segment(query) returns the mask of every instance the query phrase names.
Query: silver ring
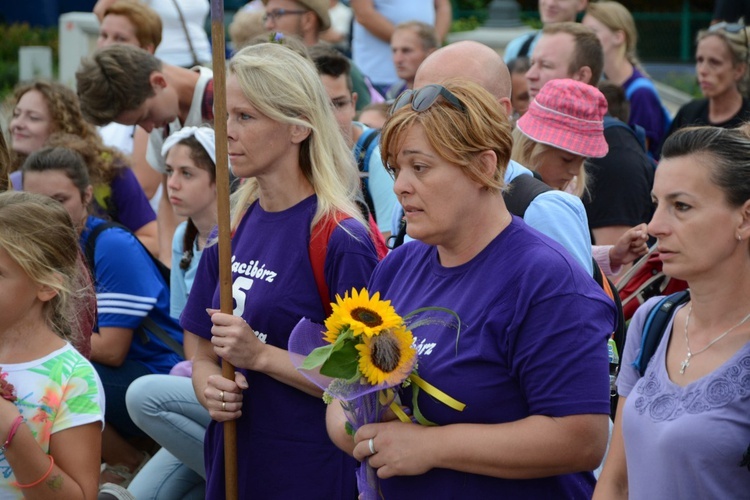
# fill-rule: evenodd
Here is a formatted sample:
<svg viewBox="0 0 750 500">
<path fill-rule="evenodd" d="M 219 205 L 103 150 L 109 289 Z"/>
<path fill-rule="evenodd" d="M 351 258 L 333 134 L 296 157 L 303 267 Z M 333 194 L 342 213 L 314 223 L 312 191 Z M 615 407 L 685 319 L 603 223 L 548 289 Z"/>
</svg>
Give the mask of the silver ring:
<svg viewBox="0 0 750 500">
<path fill-rule="evenodd" d="M 374 446 L 374 438 L 370 438 L 368 442 L 369 449 L 371 453 L 371 455 L 373 455 L 377 453 Z"/>
<path fill-rule="evenodd" d="M 222 390 L 220 390 L 220 401 L 224 402 L 224 391 Z"/>
<path fill-rule="evenodd" d="M 222 402 L 222 410 L 225 411 L 226 411 L 226 402 Z"/>
</svg>

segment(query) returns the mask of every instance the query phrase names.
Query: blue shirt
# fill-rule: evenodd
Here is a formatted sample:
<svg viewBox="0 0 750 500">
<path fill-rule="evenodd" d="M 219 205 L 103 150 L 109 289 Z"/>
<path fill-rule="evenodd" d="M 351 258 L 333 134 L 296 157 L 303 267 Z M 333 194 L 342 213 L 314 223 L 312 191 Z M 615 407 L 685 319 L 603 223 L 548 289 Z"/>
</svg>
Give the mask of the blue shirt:
<svg viewBox="0 0 750 500">
<path fill-rule="evenodd" d="M 96 242 L 94 257 L 94 273 L 97 303 L 97 316 L 98 328 L 107 327 L 134 329 L 133 339 L 126 359 L 141 362 L 153 373 L 168 373 L 172 366 L 180 361 L 180 357 L 141 324 L 148 316 L 176 341 L 183 343 L 182 331 L 177 323 L 169 314 L 169 288 L 145 249 L 132 234 L 117 227 L 112 227 L 100 233 Z M 79 241 L 81 248 L 85 249 L 91 230 L 106 221 L 89 216 Z M 147 341 L 136 332 L 140 327 L 146 335 Z"/>
</svg>

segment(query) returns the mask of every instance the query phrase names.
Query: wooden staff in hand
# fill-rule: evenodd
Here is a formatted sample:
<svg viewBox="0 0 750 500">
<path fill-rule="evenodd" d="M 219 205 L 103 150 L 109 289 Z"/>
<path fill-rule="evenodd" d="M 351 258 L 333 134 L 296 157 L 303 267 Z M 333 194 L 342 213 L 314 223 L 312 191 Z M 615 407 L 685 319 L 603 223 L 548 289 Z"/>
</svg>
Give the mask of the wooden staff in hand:
<svg viewBox="0 0 750 500">
<path fill-rule="evenodd" d="M 219 279 L 220 293 L 220 309 L 222 313 L 232 314 L 233 308 L 231 282 L 231 248 L 227 135 L 225 39 L 223 2 L 219 0 L 211 0 L 211 24 L 214 91 L 214 106 L 216 146 L 216 175 L 218 230 Z M 225 495 L 228 500 L 238 500 L 238 491 L 237 440 L 236 420 L 224 421 Z M 222 360 L 222 374 L 226 379 L 234 380 L 235 367 L 226 360 Z"/>
</svg>

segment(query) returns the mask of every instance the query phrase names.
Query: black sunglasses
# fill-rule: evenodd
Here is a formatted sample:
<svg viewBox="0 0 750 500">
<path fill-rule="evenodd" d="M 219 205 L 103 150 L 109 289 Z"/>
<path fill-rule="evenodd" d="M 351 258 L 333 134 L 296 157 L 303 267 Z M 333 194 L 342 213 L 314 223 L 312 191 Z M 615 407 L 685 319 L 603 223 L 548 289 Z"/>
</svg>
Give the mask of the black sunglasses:
<svg viewBox="0 0 750 500">
<path fill-rule="evenodd" d="M 389 110 L 389 116 L 392 115 L 399 109 L 410 103 L 414 111 L 419 112 L 425 111 L 431 107 L 441 95 L 449 104 L 464 113 L 467 111 L 462 102 L 453 94 L 444 87 L 437 84 L 429 84 L 417 90 L 407 89 L 396 98 Z"/>
</svg>

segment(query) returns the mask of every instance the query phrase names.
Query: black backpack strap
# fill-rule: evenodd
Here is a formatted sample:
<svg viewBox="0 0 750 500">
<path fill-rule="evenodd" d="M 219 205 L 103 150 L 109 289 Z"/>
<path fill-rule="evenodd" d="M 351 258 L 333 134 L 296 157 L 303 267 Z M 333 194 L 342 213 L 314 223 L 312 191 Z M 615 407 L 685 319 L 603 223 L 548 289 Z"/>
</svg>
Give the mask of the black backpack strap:
<svg viewBox="0 0 750 500">
<path fill-rule="evenodd" d="M 527 175 L 523 174 L 515 177 L 503 192 L 503 198 L 508 209 L 511 213 L 519 217 L 523 218 L 526 210 L 533 200 L 542 193 L 552 190 L 553 189 L 534 175 Z"/>
<path fill-rule="evenodd" d="M 142 343 L 145 344 L 150 341 L 144 327 L 153 334 L 169 348 L 175 352 L 184 360 L 185 355 L 183 346 L 175 340 L 159 325 L 150 317 L 150 316 L 146 316 L 139 326 L 133 332 L 138 336 Z M 113 227 L 117 227 L 132 234 L 130 230 L 117 222 L 107 221 L 93 228 L 90 232 L 86 241 L 84 254 L 93 279 L 96 280 L 95 267 L 95 251 L 97 239 L 102 232 Z M 135 235 L 132 235 L 141 246 L 154 263 L 169 287 L 170 281 L 169 274 L 170 270 L 150 253 Z"/>
<path fill-rule="evenodd" d="M 673 315 L 676 307 L 685 303 L 690 300 L 689 290 L 683 290 L 672 294 L 661 299 L 649 313 L 644 324 L 641 342 L 641 350 L 638 358 L 634 361 L 633 365 L 642 377 L 645 373 L 648 363 L 653 356 L 665 332 L 666 327 Z"/>
<path fill-rule="evenodd" d="M 538 32 L 532 32 L 527 38 L 524 42 L 519 51 L 516 57 L 529 57 L 530 49 L 533 42 L 537 36 Z"/>
</svg>

